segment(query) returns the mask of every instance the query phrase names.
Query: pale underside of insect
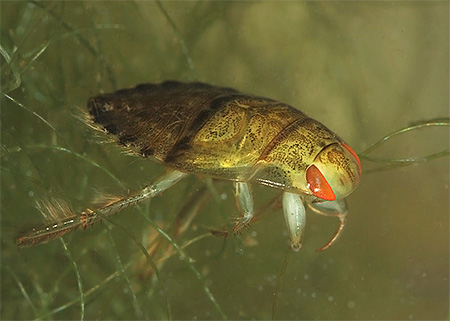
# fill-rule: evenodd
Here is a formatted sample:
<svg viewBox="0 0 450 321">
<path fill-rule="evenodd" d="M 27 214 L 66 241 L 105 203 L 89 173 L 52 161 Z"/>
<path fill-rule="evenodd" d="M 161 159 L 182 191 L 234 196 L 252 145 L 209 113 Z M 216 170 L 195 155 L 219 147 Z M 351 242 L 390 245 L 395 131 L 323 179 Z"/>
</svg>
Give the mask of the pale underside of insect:
<svg viewBox="0 0 450 321">
<path fill-rule="evenodd" d="M 21 247 L 47 242 L 78 228 L 87 226 L 128 206 L 155 196 L 167 189 L 189 174 L 211 177 L 233 181 L 237 203 L 242 215 L 233 229 L 236 233 L 249 224 L 253 217 L 254 209 L 251 184 L 260 184 L 283 190 L 283 210 L 288 228 L 292 249 L 297 251 L 301 248 L 305 226 L 305 204 L 318 214 L 339 217 L 340 223 L 337 231 L 328 243 L 318 251 L 324 250 L 333 244 L 341 234 L 346 221 L 347 209 L 345 199 L 358 185 L 361 175 L 361 165 L 355 152 L 337 136 L 323 125 L 290 106 L 271 99 L 246 95 L 229 88 L 218 87 L 200 83 L 185 83 L 169 81 L 159 84 L 145 84 L 135 87 L 93 97 L 88 102 L 88 110 L 93 123 L 117 138 L 118 142 L 145 157 L 161 162 L 169 169 L 157 181 L 138 192 L 125 197 L 118 197 L 95 209 L 87 209 L 80 214 L 66 213 L 61 218 L 19 237 L 17 242 Z"/>
</svg>

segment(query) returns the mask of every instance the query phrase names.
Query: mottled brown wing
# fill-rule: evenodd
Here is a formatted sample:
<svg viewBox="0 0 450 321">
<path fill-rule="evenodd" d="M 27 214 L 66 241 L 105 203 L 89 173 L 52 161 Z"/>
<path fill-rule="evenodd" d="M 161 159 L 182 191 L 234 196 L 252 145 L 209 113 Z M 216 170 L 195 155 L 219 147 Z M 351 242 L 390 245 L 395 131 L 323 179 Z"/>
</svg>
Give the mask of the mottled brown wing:
<svg viewBox="0 0 450 321">
<path fill-rule="evenodd" d="M 221 99 L 220 105 L 214 114 L 208 118 L 207 122 L 177 143 L 167 156 L 166 161 L 167 165 L 190 172 L 234 180 L 247 180 L 252 174 L 258 161 L 272 141 L 292 123 L 305 118 L 304 114 L 285 104 L 266 98 L 250 96 L 228 96 Z"/>
<path fill-rule="evenodd" d="M 117 136 L 120 143 L 124 145 L 136 147 L 143 156 L 152 156 L 164 162 L 166 157 L 177 143 L 183 145 L 192 134 L 196 132 L 221 105 L 221 101 L 232 96 L 240 96 L 238 92 L 232 89 L 212 86 L 200 83 L 184 83 L 172 81 L 168 81 L 160 84 L 145 84 L 139 85 L 134 88 L 120 90 L 113 93 L 92 97 L 88 102 L 88 109 L 95 123 L 102 125 L 106 131 Z"/>
</svg>

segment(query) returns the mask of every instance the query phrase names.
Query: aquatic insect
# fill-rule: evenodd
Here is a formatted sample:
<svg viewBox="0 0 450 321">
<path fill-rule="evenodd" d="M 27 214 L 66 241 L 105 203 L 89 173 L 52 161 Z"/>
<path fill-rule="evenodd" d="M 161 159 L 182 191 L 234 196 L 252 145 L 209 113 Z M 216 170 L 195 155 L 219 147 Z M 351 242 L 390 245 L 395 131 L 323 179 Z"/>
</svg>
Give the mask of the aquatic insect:
<svg viewBox="0 0 450 321">
<path fill-rule="evenodd" d="M 316 213 L 338 217 L 340 221 L 339 228 L 333 237 L 320 251 L 332 245 L 340 235 L 345 225 L 347 210 L 345 199 L 358 185 L 361 175 L 361 166 L 357 154 L 336 135 L 319 122 L 286 104 L 266 98 L 244 95 L 233 89 L 213 86 L 201 83 L 184 83 L 173 81 L 167 81 L 160 84 L 144 84 L 91 98 L 88 102 L 88 109 L 92 122 L 110 134 L 116 135 L 118 142 L 136 151 L 142 156 L 157 160 L 169 168 L 167 172 L 157 179 L 154 183 L 131 195 L 114 199 L 96 209 L 87 209 L 78 215 L 66 210 L 63 218 L 19 237 L 17 243 L 24 246 L 47 242 L 75 229 L 91 225 L 103 217 L 117 212 L 125 207 L 155 196 L 173 185 L 189 174 L 203 175 L 233 181 L 237 203 L 242 215 L 232 230 L 236 233 L 251 222 L 254 212 L 253 198 L 250 184 L 255 183 L 283 190 L 282 204 L 293 250 L 297 251 L 301 248 L 305 225 L 305 203 Z"/>
</svg>

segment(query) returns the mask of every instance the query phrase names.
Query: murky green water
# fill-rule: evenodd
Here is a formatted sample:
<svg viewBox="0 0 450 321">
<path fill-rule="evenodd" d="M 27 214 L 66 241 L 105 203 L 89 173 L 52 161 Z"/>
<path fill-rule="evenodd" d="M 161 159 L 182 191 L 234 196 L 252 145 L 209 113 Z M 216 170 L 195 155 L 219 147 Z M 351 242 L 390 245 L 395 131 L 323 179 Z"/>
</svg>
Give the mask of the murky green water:
<svg viewBox="0 0 450 321">
<path fill-rule="evenodd" d="M 350 214 L 345 233 L 336 245 L 321 254 L 313 251 L 326 243 L 337 226 L 337 220 L 308 213 L 307 231 L 303 251 L 290 255 L 283 271 L 289 241 L 280 209 L 271 210 L 240 237 L 233 240 L 208 235 L 210 228 L 221 228 L 236 212 L 231 183 L 213 183 L 218 199 L 202 179 L 192 177 L 139 208 L 128 208 L 108 222 L 45 245 L 18 250 L 12 241 L 18 231 L 42 222 L 35 201 L 50 196 L 65 199 L 76 211 L 88 207 L 100 193 L 122 194 L 139 189 L 165 170 L 162 166 L 126 154 L 77 119 L 89 96 L 145 82 L 159 82 L 167 79 L 198 80 L 284 101 L 326 124 L 360 153 L 388 133 L 421 121 L 449 116 L 449 39 L 448 2 L 140 2 L 1 2 L 2 85 L 1 110 L 2 123 L 1 238 L 1 319 L 168 319 L 208 319 L 325 319 L 448 319 L 449 289 L 449 156 L 407 167 L 369 173 L 377 164 L 363 159 L 363 179 L 358 189 L 348 199 Z M 449 147 L 448 127 L 415 131 L 377 150 L 374 156 L 395 158 L 427 155 Z M 279 191 L 255 186 L 256 207 L 265 207 Z M 186 258 L 171 249 L 151 224 L 157 224 L 182 247 Z M 160 243 L 146 259 L 142 251 L 155 237 Z M 184 223 L 187 228 L 174 235 L 174 223 Z M 152 264 L 159 266 L 156 277 Z"/>
</svg>

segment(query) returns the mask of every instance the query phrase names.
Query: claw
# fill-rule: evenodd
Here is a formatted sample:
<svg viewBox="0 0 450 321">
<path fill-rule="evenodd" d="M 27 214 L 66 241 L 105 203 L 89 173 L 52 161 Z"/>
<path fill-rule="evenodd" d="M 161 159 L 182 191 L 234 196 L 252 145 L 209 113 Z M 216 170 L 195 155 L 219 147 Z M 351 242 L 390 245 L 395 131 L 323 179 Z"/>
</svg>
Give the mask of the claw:
<svg viewBox="0 0 450 321">
<path fill-rule="evenodd" d="M 242 216 L 236 218 L 236 222 L 233 228 L 232 227 L 232 231 L 236 234 L 241 233 L 239 232 L 243 229 L 247 229 L 249 228 L 252 217 Z"/>
</svg>

